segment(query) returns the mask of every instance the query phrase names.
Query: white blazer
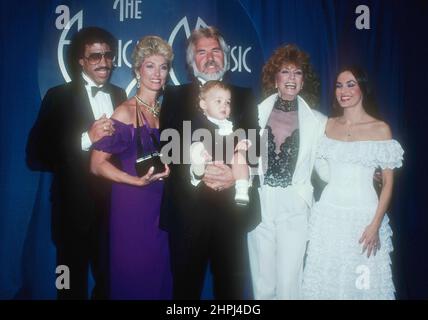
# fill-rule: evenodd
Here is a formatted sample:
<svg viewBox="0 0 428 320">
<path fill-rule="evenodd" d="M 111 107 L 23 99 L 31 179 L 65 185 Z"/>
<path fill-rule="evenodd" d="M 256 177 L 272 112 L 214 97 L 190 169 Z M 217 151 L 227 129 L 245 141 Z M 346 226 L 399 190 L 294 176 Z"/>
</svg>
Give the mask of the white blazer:
<svg viewBox="0 0 428 320">
<path fill-rule="evenodd" d="M 310 108 L 306 102 L 299 96 L 297 97 L 298 107 L 299 135 L 299 145 L 298 158 L 292 180 L 292 185 L 288 187 L 295 189 L 296 193 L 303 198 L 310 208 L 313 202 L 313 187 L 311 183 L 311 176 L 314 166 L 316 149 L 319 139 L 323 136 L 327 120 L 326 116 L 319 112 Z M 259 125 L 262 130 L 259 134 L 262 134 L 265 128 L 275 102 L 279 94 L 275 93 L 267 98 L 258 105 L 258 115 Z M 263 183 L 264 179 L 262 167 L 264 166 L 260 157 L 258 172 L 260 178 L 261 188 L 263 188 Z"/>
</svg>

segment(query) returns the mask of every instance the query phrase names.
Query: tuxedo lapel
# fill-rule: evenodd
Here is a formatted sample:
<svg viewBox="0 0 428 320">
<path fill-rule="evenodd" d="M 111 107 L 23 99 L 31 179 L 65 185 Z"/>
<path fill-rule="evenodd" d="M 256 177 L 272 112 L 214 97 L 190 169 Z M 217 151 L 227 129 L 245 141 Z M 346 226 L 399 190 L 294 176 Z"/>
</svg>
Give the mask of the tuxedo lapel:
<svg viewBox="0 0 428 320">
<path fill-rule="evenodd" d="M 73 86 L 73 94 L 75 95 L 74 112 L 76 113 L 74 116 L 77 121 L 78 126 L 83 129 L 83 131 L 87 130 L 90 126 L 95 120 L 86 89 L 83 81 L 76 81 Z"/>
<path fill-rule="evenodd" d="M 187 113 L 186 120 L 189 120 L 195 117 L 199 108 L 198 102 L 199 98 L 199 82 L 195 80 L 189 85 L 187 93 L 187 96 L 184 102 L 185 104 L 183 110 L 187 110 Z"/>
<path fill-rule="evenodd" d="M 311 145 L 313 141 L 313 137 L 314 131 L 317 127 L 317 120 L 314 115 L 312 111 L 305 101 L 298 95 L 298 110 L 299 132 L 299 147 L 298 158 L 296 163 L 296 167 L 294 177 L 298 171 L 300 166 L 304 165 L 303 160 L 308 158 L 307 154 L 311 149 Z"/>
<path fill-rule="evenodd" d="M 258 105 L 258 122 L 260 129 L 260 136 L 264 135 L 264 131 L 271 113 L 274 106 L 275 101 L 277 100 L 278 94 L 276 93 L 268 97 L 264 100 Z M 263 168 L 265 168 L 265 164 L 263 162 L 263 155 L 259 160 L 259 164 L 258 171 L 261 185 L 263 184 L 264 176 Z M 267 152 L 267 139 L 263 142 L 266 143 L 264 152 Z M 265 137 L 267 137 L 266 133 Z M 266 165 L 267 167 L 267 162 Z"/>
<path fill-rule="evenodd" d="M 244 110 L 241 109 L 245 106 L 240 105 L 244 102 L 244 97 L 242 97 L 239 91 L 235 86 L 229 85 L 229 86 L 231 93 L 231 109 L 230 120 L 236 125 L 240 123 L 241 123 L 243 115 L 244 115 Z"/>
<path fill-rule="evenodd" d="M 73 96 L 75 100 L 74 106 L 75 118 L 78 119 L 78 123 L 80 128 L 84 129 L 84 131 L 88 129 L 96 119 L 95 119 L 90 102 L 85 86 L 84 80 L 76 80 L 73 84 Z M 113 108 L 114 109 L 121 103 L 123 102 L 124 97 L 121 96 L 110 83 L 105 83 L 106 91 L 110 96 Z"/>
<path fill-rule="evenodd" d="M 113 110 L 123 102 L 123 98 L 118 90 L 110 83 L 106 83 L 105 85 L 106 89 L 106 92 L 110 94 L 110 97 L 112 102 Z M 126 100 L 126 97 L 125 98 Z"/>
<path fill-rule="evenodd" d="M 261 103 L 260 103 L 258 107 L 259 119 L 259 125 L 262 130 L 265 129 L 267 122 L 272 111 L 273 107 L 278 95 L 279 94 L 275 93 L 267 98 Z M 263 132 L 259 133 L 262 134 L 262 133 Z"/>
</svg>

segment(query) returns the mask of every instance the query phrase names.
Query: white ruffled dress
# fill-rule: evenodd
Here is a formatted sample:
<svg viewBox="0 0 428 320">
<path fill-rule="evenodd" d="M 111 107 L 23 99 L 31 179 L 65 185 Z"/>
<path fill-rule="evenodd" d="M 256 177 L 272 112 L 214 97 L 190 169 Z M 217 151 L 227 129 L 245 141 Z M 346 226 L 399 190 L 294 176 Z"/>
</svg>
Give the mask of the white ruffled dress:
<svg viewBox="0 0 428 320">
<path fill-rule="evenodd" d="M 391 272 L 391 260 L 389 254 L 393 249 L 391 239 L 392 233 L 387 215 L 385 215 L 379 231 L 381 246 L 376 256 L 367 257 L 367 252 L 362 255 L 362 245 L 359 240 L 363 232 L 373 219 L 378 203 L 378 198 L 373 185 L 373 174 L 377 167 L 393 169 L 401 166 L 404 152 L 399 143 L 395 140 L 347 142 L 331 139 L 324 135 L 317 150 L 317 158 L 321 161 L 327 161 L 329 169 L 329 181 L 323 192 L 319 201 L 313 206 L 309 222 L 309 240 L 304 272 L 302 294 L 304 299 L 356 299 L 360 300 L 365 299 L 375 300 L 394 299 L 394 288 Z"/>
</svg>

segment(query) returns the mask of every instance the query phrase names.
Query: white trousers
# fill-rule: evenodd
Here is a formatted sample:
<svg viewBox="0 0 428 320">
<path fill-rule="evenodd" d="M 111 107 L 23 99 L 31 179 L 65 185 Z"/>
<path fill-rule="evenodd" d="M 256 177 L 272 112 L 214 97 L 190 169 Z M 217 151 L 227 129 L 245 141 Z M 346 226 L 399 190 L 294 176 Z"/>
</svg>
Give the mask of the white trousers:
<svg viewBox="0 0 428 320">
<path fill-rule="evenodd" d="M 294 191 L 290 188 L 262 186 L 259 190 L 261 205 L 262 221 L 253 231 L 248 234 L 248 242 L 252 282 L 255 299 L 269 299 L 273 300 L 280 299 L 300 299 L 301 286 L 303 267 L 303 261 L 306 248 L 309 208 L 305 201 Z"/>
</svg>

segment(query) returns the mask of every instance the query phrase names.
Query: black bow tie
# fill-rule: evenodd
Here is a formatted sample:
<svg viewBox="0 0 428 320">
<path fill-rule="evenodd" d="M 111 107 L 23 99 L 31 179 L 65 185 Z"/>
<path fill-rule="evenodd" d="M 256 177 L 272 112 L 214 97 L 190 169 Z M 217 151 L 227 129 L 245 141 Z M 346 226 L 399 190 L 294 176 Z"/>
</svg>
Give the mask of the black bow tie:
<svg viewBox="0 0 428 320">
<path fill-rule="evenodd" d="M 106 92 L 104 93 L 109 93 L 105 85 L 101 87 L 92 86 L 91 89 L 92 98 L 93 97 L 95 97 L 98 92 L 101 91 Z"/>
</svg>

